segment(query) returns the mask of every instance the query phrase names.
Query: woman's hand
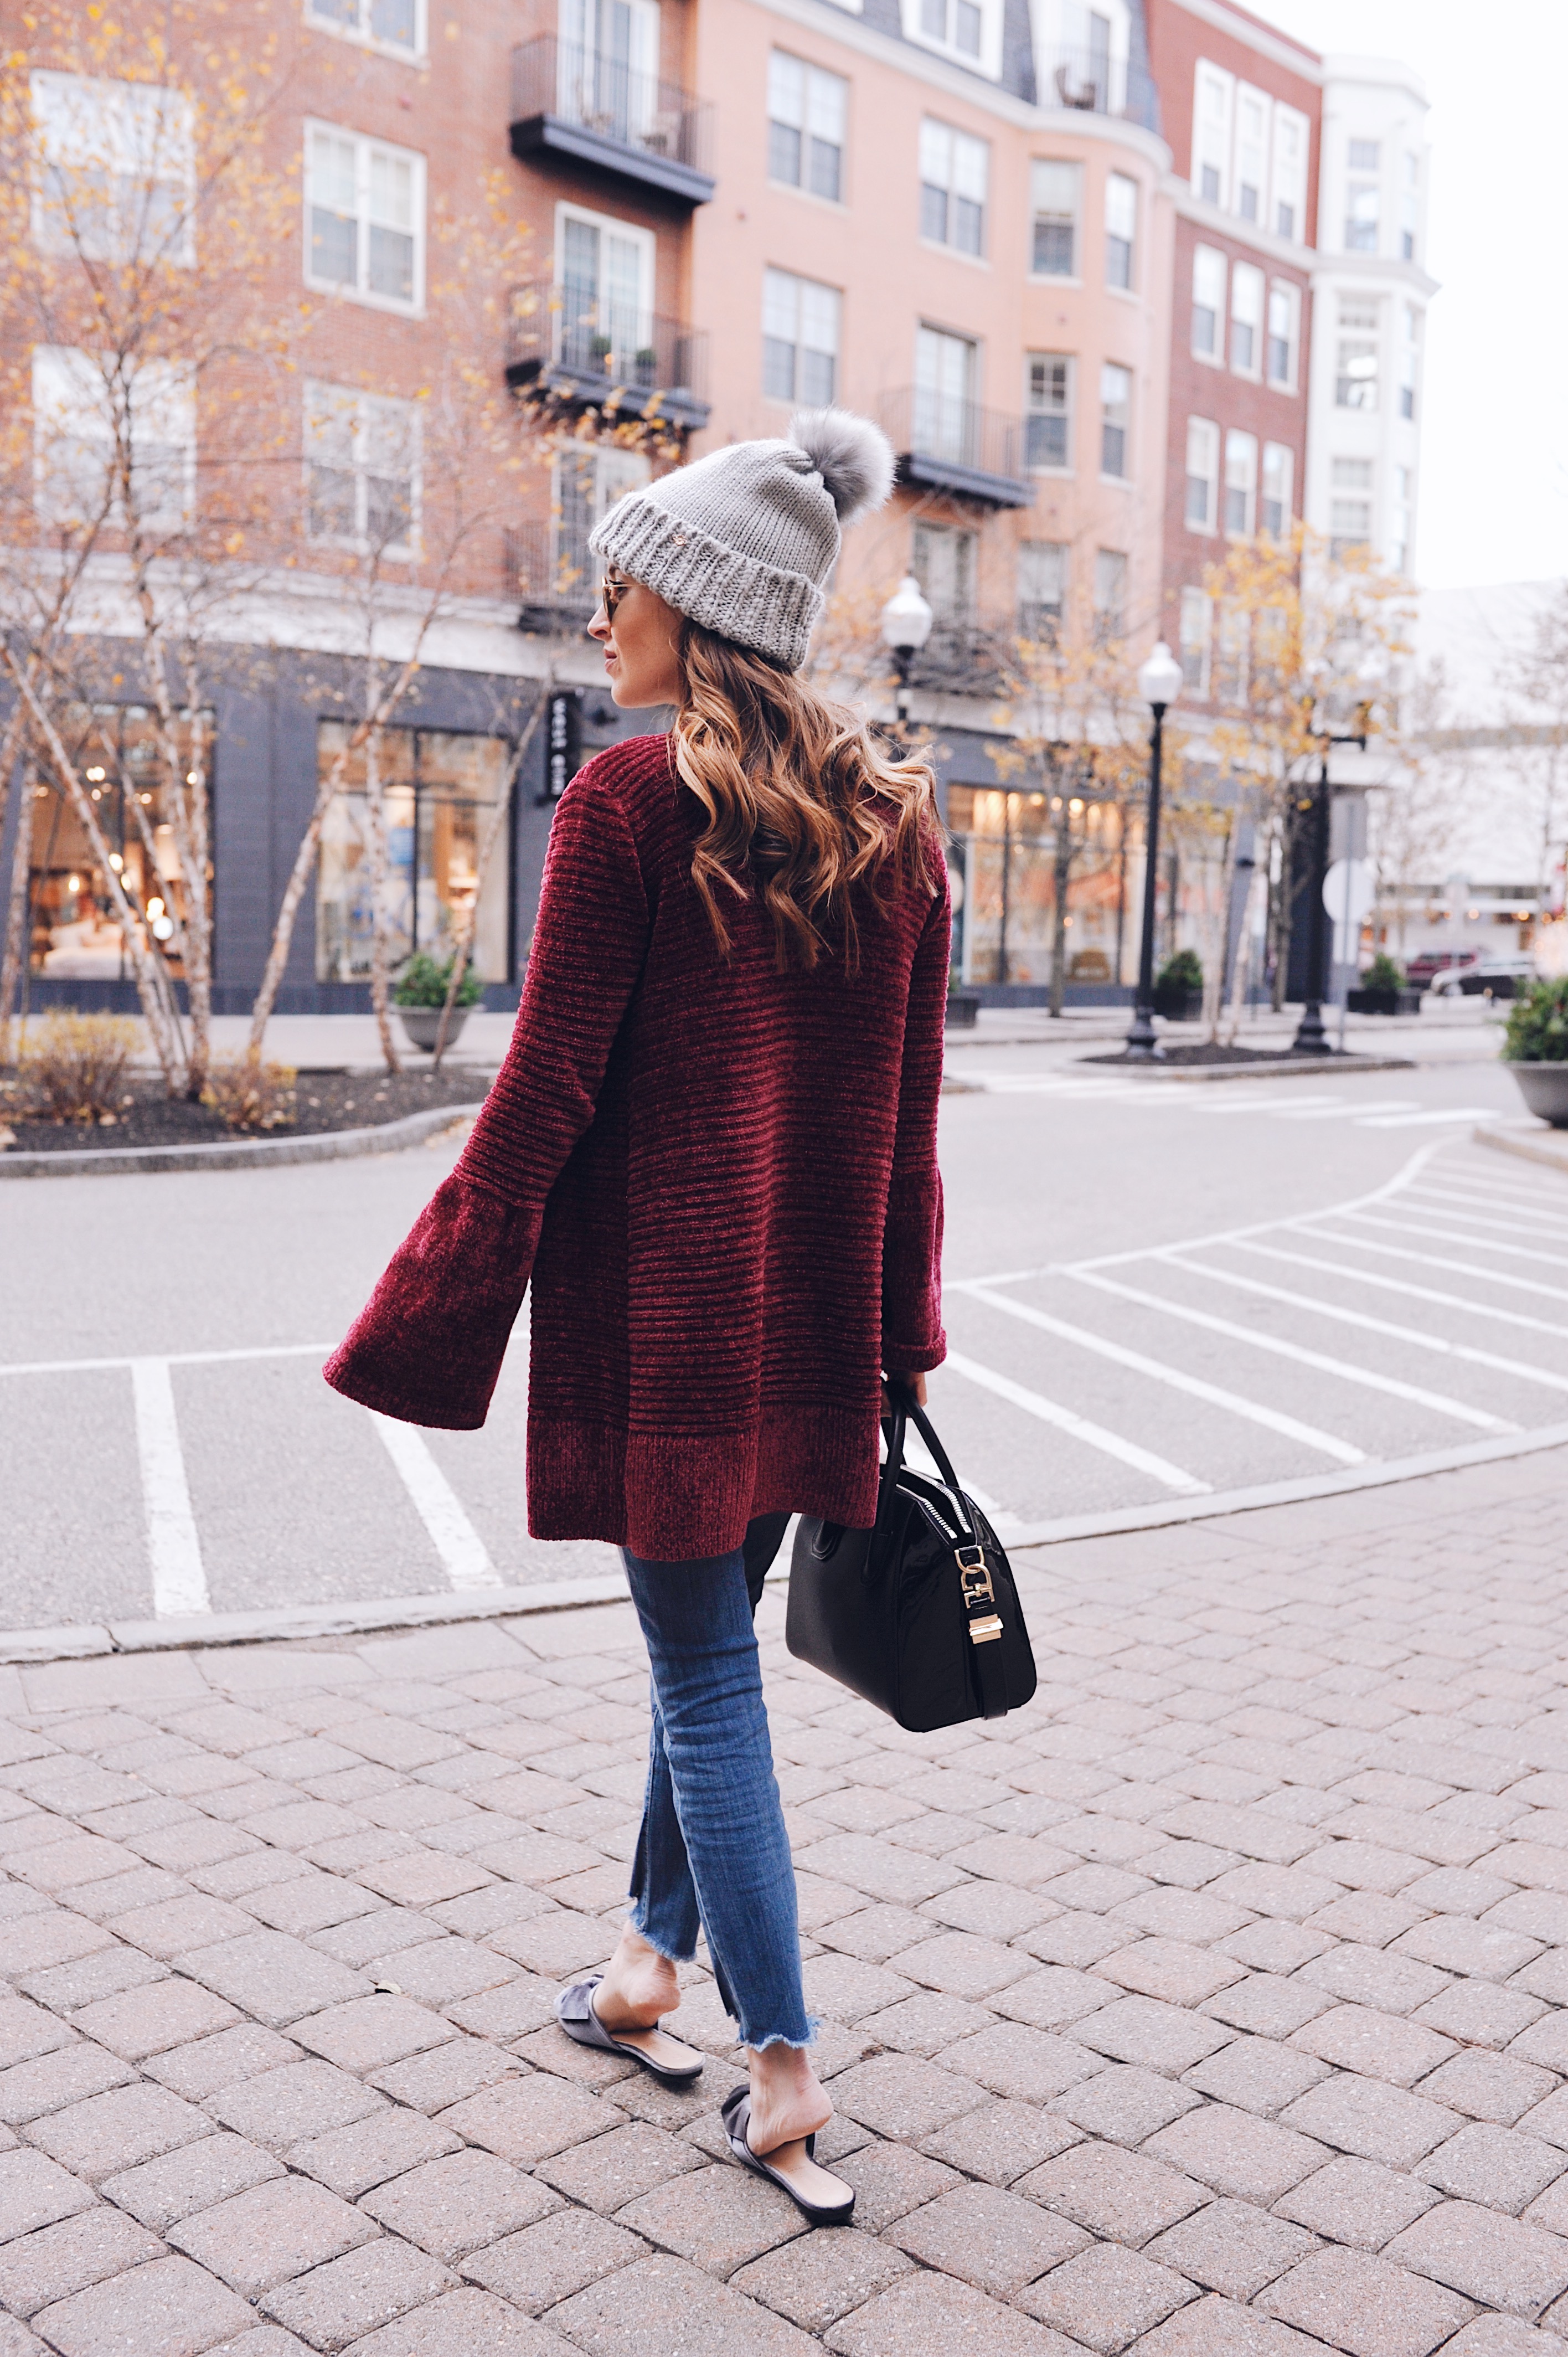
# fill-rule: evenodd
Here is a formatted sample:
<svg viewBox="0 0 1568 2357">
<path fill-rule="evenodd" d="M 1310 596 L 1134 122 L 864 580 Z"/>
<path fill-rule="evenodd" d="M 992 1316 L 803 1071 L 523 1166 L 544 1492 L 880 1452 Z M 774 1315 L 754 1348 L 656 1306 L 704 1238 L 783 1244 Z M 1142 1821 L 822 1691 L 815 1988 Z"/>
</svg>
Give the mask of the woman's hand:
<svg viewBox="0 0 1568 2357">
<path fill-rule="evenodd" d="M 918 1405 L 923 1406 L 927 1405 L 927 1379 L 923 1372 L 905 1373 L 896 1370 L 888 1370 L 889 1377 L 911 1392 Z M 885 1414 L 891 1413 L 891 1405 L 885 1383 L 882 1392 L 882 1406 Z"/>
</svg>

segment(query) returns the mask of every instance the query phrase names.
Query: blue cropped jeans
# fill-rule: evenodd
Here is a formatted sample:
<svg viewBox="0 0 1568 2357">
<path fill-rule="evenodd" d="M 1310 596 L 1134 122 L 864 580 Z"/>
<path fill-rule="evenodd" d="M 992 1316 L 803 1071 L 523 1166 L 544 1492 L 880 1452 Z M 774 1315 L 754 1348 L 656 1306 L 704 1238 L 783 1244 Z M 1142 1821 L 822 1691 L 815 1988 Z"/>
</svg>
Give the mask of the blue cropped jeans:
<svg viewBox="0 0 1568 2357">
<path fill-rule="evenodd" d="M 753 1614 L 789 1517 L 776 1513 L 752 1522 L 744 1547 L 722 1556 L 675 1563 L 648 1562 L 623 1550 L 630 1589 L 650 1653 L 652 1689 L 650 1769 L 630 1889 L 632 1928 L 669 1960 L 692 1959 L 703 1931 L 721 1998 L 747 2046 L 809 2045 L 813 2032 L 802 1995 L 794 1869 L 772 1762 Z"/>
</svg>

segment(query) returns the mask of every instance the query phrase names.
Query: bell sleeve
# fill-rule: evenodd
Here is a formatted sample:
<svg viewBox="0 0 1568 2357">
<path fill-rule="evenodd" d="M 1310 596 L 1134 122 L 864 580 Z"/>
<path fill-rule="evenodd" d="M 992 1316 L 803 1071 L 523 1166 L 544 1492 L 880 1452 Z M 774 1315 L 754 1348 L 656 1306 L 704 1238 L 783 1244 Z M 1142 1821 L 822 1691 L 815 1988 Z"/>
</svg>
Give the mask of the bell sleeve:
<svg viewBox="0 0 1568 2357">
<path fill-rule="evenodd" d="M 941 1320 L 940 1263 L 944 1203 L 936 1147 L 950 961 L 950 908 L 944 861 L 942 888 L 931 905 L 914 954 L 906 1018 L 893 1162 L 884 1231 L 882 1269 L 882 1361 L 885 1371 L 921 1373 L 939 1365 L 947 1353 Z"/>
</svg>

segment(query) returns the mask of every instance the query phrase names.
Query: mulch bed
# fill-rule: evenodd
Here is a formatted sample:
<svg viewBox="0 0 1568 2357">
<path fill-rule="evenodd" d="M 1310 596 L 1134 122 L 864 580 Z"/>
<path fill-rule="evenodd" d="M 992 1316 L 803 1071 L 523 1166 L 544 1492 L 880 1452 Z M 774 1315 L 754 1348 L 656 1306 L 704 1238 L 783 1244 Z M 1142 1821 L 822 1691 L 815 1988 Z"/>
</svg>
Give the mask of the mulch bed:
<svg viewBox="0 0 1568 2357">
<path fill-rule="evenodd" d="M 15 1085 L 14 1071 L 0 1073 L 0 1123 L 14 1132 L 12 1151 L 44 1152 L 212 1143 L 243 1135 L 295 1136 L 378 1125 L 428 1108 L 478 1103 L 485 1097 L 493 1073 L 463 1067 L 436 1073 L 411 1070 L 394 1077 L 384 1072 L 300 1071 L 295 1088 L 295 1120 L 263 1132 L 231 1131 L 216 1109 L 166 1098 L 159 1082 L 137 1074 L 125 1086 L 113 1123 L 106 1125 L 20 1119 L 6 1113 L 7 1091 Z"/>
<path fill-rule="evenodd" d="M 1166 1067 L 1223 1066 L 1231 1067 L 1258 1063 L 1278 1065 L 1292 1060 L 1292 1050 L 1287 1047 L 1262 1049 L 1208 1043 L 1179 1044 L 1165 1042 L 1162 1060 Z M 1140 1069 L 1149 1069 L 1145 1060 L 1133 1058 L 1124 1051 L 1085 1057 L 1077 1060 L 1100 1065 L 1135 1065 Z M 1312 1060 L 1331 1055 L 1348 1069 L 1367 1060 L 1351 1051 L 1340 1051 L 1326 1045 L 1310 1051 Z"/>
</svg>

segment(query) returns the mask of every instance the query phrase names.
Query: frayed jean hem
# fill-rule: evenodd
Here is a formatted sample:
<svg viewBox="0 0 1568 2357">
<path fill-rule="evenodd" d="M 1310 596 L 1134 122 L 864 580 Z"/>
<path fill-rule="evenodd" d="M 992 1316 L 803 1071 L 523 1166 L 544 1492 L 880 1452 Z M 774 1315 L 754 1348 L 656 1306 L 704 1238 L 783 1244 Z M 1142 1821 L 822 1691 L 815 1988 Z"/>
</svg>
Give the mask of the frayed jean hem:
<svg viewBox="0 0 1568 2357">
<path fill-rule="evenodd" d="M 760 2040 L 754 2040 L 742 2033 L 738 2041 L 753 2052 L 764 2051 L 772 2047 L 781 2045 L 799 2052 L 808 2052 L 815 2046 L 822 2026 L 821 2017 L 810 2016 L 807 2021 L 807 2031 L 804 2039 L 792 2039 L 780 2032 L 771 2032 Z"/>
</svg>

